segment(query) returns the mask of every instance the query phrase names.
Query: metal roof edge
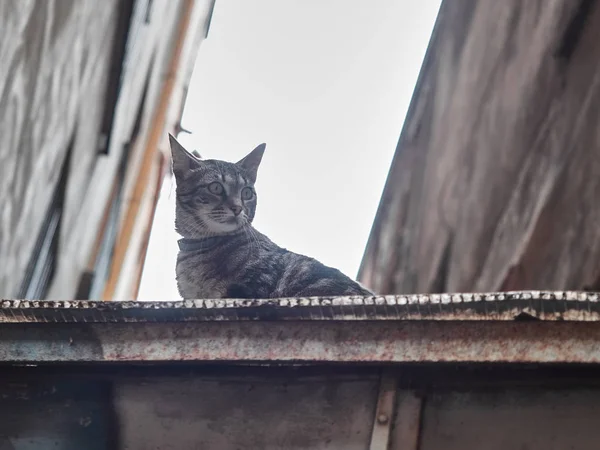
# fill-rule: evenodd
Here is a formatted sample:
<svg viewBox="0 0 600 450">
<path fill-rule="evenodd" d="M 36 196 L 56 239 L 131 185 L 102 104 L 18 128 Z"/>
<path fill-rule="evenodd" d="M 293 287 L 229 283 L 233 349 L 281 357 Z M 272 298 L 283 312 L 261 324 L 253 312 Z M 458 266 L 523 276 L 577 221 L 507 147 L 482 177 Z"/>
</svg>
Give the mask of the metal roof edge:
<svg viewBox="0 0 600 450">
<path fill-rule="evenodd" d="M 0 323 L 41 323 L 174 322 L 255 321 L 395 321 L 401 320 L 416 321 L 426 320 L 443 321 L 510 321 L 524 319 L 551 321 L 600 322 L 600 294 L 593 292 L 567 291 L 518 291 L 512 292 L 396 295 L 363 297 L 323 297 L 268 299 L 197 299 L 170 301 L 115 301 L 111 302 L 76 300 L 52 301 L 10 300 L 0 300 Z"/>
<path fill-rule="evenodd" d="M 146 323 L 6 324 L 1 327 L 0 364 L 17 364 L 130 363 L 139 364 L 178 363 L 286 365 L 309 364 L 399 364 L 409 363 L 600 364 L 600 324 L 592 322 L 553 322 L 535 321 L 527 322 L 503 321 L 485 322 L 463 321 L 357 321 L 286 322 L 276 321 L 230 321 L 195 323 Z"/>
</svg>

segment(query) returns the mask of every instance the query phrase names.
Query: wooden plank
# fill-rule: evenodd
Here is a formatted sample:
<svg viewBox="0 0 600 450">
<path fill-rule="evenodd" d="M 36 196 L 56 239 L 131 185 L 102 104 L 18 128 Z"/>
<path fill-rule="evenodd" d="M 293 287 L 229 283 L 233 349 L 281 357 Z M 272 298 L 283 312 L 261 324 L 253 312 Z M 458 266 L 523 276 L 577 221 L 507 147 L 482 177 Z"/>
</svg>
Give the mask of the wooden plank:
<svg viewBox="0 0 600 450">
<path fill-rule="evenodd" d="M 111 271 L 103 296 L 104 300 L 112 300 L 119 280 L 123 264 L 138 216 L 141 199 L 146 191 L 153 184 L 149 178 L 151 169 L 155 160 L 156 150 L 161 137 L 164 132 L 165 118 L 170 99 L 172 94 L 175 77 L 179 64 L 183 44 L 189 23 L 190 13 L 194 5 L 194 0 L 185 0 L 180 12 L 180 20 L 178 28 L 178 33 L 175 39 L 172 55 L 163 83 L 158 104 L 154 112 L 151 123 L 149 136 L 144 149 L 142 163 L 138 173 L 137 179 L 116 246 Z"/>
<path fill-rule="evenodd" d="M 170 160 L 162 153 L 157 154 L 158 166 L 158 174 L 154 188 L 152 191 L 151 206 L 151 210 L 146 219 L 145 227 L 141 241 L 134 280 L 135 280 L 132 284 L 132 298 L 137 299 L 142 277 L 144 265 L 147 253 L 152 227 L 161 190 L 167 171 L 170 170 Z"/>
<path fill-rule="evenodd" d="M 183 0 L 179 14 L 179 20 L 169 63 L 163 80 L 159 99 L 148 129 L 148 136 L 142 152 L 142 158 L 133 191 L 126 206 L 125 215 L 114 251 L 114 257 L 109 277 L 103 295 L 104 300 L 112 300 L 116 294 L 128 253 L 132 251 L 135 257 L 138 248 L 130 248 L 134 234 L 144 232 L 144 220 L 140 221 L 140 213 L 143 200 L 152 189 L 156 182 L 156 177 L 160 175 L 157 165 L 156 156 L 159 143 L 164 141 L 166 120 L 173 94 L 177 75 L 181 65 L 181 58 L 192 14 L 195 4 L 195 0 Z M 129 282 L 125 287 L 119 288 L 120 292 L 133 292 L 133 283 Z M 147 211 L 153 211 L 152 206 Z"/>
</svg>

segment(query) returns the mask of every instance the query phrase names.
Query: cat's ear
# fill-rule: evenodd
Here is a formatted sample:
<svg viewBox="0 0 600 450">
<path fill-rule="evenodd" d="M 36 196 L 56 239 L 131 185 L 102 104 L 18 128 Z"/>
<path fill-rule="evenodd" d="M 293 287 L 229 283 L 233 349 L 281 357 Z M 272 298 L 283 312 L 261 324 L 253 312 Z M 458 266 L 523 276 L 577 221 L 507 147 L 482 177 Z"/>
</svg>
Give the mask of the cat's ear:
<svg viewBox="0 0 600 450">
<path fill-rule="evenodd" d="M 172 157 L 172 166 L 174 175 L 178 178 L 183 178 L 191 171 L 199 167 L 201 162 L 193 156 L 179 143 L 175 137 L 169 134 L 169 138 Z"/>
<path fill-rule="evenodd" d="M 256 180 L 258 168 L 260 164 L 266 147 L 266 143 L 262 143 L 253 150 L 245 157 L 241 160 L 236 163 L 236 164 L 244 169 L 251 176 L 252 182 L 255 182 Z"/>
</svg>

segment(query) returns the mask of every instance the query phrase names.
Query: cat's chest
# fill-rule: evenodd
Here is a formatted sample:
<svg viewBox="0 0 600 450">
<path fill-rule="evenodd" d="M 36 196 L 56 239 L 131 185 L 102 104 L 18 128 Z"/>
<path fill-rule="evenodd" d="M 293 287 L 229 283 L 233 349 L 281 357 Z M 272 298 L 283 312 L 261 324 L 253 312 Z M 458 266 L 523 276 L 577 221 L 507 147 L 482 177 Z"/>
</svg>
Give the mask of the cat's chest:
<svg viewBox="0 0 600 450">
<path fill-rule="evenodd" d="M 222 278 L 214 275 L 213 267 L 202 262 L 202 258 L 188 258 L 180 254 L 178 258 L 176 269 L 178 289 L 183 298 L 223 298 L 227 291 L 228 281 Z"/>
</svg>

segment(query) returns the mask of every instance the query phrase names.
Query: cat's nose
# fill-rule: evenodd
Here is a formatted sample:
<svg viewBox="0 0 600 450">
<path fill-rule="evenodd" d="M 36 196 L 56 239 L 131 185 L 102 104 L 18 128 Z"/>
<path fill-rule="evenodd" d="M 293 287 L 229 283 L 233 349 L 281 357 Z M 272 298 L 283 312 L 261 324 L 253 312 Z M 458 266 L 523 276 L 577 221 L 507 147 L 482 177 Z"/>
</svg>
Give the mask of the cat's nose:
<svg viewBox="0 0 600 450">
<path fill-rule="evenodd" d="M 237 205 L 233 205 L 232 207 L 231 205 L 231 210 L 232 210 L 235 216 L 237 216 L 241 213 L 243 208 L 242 207 Z"/>
</svg>

